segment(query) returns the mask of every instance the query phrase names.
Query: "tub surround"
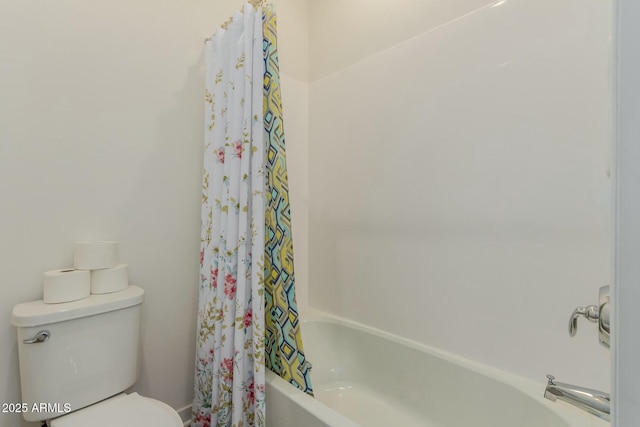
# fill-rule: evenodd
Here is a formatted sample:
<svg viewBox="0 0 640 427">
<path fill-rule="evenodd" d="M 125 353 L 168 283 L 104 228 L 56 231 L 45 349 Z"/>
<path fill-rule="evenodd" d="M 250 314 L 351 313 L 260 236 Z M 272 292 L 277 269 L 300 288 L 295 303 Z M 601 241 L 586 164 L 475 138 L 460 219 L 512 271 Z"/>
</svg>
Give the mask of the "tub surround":
<svg viewBox="0 0 640 427">
<path fill-rule="evenodd" d="M 576 306 L 592 304 L 599 287 L 611 282 L 611 219 L 610 140 L 612 1 L 604 0 L 419 1 L 415 0 L 350 2 L 331 0 L 310 3 L 312 46 L 315 57 L 330 61 L 310 83 L 309 228 L 309 305 L 539 382 L 551 371 L 565 382 L 610 391 L 610 352 L 598 345 L 597 328 L 588 323 L 574 339 L 567 334 L 567 320 Z M 344 43 L 336 44 L 333 22 Z M 381 37 L 394 43 L 376 45 Z"/>
</svg>

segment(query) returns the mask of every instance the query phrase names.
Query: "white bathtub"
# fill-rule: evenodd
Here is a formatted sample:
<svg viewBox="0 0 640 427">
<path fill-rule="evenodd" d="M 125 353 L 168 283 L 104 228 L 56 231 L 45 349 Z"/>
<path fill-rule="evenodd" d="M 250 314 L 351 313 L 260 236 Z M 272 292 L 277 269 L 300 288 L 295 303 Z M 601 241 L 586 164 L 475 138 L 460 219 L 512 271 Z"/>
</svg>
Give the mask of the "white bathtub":
<svg viewBox="0 0 640 427">
<path fill-rule="evenodd" d="M 316 398 L 312 398 L 299 391 L 272 373 L 267 372 L 267 426 L 272 427 L 317 427 L 321 426 L 354 427 L 607 427 L 608 423 L 562 402 L 553 403 L 543 398 L 544 383 L 535 383 L 362 325 L 316 312 L 306 315 L 302 330 L 306 353 L 313 365 L 312 380 Z"/>
</svg>

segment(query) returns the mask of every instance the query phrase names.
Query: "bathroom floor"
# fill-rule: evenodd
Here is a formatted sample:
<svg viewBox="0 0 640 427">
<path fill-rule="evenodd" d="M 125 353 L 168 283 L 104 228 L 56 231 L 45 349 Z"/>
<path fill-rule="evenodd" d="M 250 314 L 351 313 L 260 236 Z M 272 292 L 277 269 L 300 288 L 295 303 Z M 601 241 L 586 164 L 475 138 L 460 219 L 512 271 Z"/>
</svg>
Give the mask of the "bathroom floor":
<svg viewBox="0 0 640 427">
<path fill-rule="evenodd" d="M 349 382 L 335 382 L 314 386 L 315 397 L 319 400 L 350 419 L 364 426 L 373 427 L 401 426 L 406 427 L 440 427 L 442 426 L 421 418 L 416 414 L 409 412 L 407 408 L 395 402 L 390 401 L 387 397 L 372 389 L 361 384 Z"/>
</svg>

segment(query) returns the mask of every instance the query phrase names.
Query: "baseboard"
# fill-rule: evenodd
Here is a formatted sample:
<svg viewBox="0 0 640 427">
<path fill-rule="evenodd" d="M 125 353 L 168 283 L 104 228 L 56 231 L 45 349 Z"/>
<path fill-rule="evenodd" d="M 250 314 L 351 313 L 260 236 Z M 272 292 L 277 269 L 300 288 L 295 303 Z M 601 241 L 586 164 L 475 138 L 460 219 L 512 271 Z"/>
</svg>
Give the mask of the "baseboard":
<svg viewBox="0 0 640 427">
<path fill-rule="evenodd" d="M 189 405 L 177 410 L 183 422 L 184 427 L 189 427 L 191 423 L 192 407 L 193 406 Z"/>
</svg>

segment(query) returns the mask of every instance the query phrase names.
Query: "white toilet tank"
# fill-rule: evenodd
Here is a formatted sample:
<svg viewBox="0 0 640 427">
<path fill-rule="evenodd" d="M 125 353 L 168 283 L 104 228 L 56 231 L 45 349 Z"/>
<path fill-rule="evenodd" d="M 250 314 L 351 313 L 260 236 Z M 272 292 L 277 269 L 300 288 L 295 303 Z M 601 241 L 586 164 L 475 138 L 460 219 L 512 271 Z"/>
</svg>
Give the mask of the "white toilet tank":
<svg viewBox="0 0 640 427">
<path fill-rule="evenodd" d="M 17 327 L 22 401 L 29 410 L 23 414 L 26 421 L 39 421 L 54 418 L 82 408 L 121 392 L 134 384 L 137 379 L 137 371 L 140 317 L 140 311 L 145 292 L 137 286 L 130 286 L 125 290 L 111 294 L 93 295 L 83 300 L 58 304 L 45 304 L 42 300 L 15 305 L 12 315 L 12 324 Z M 42 341 L 47 334 L 41 331 L 49 331 L 47 340 L 30 344 L 22 342 L 40 336 Z"/>
</svg>

